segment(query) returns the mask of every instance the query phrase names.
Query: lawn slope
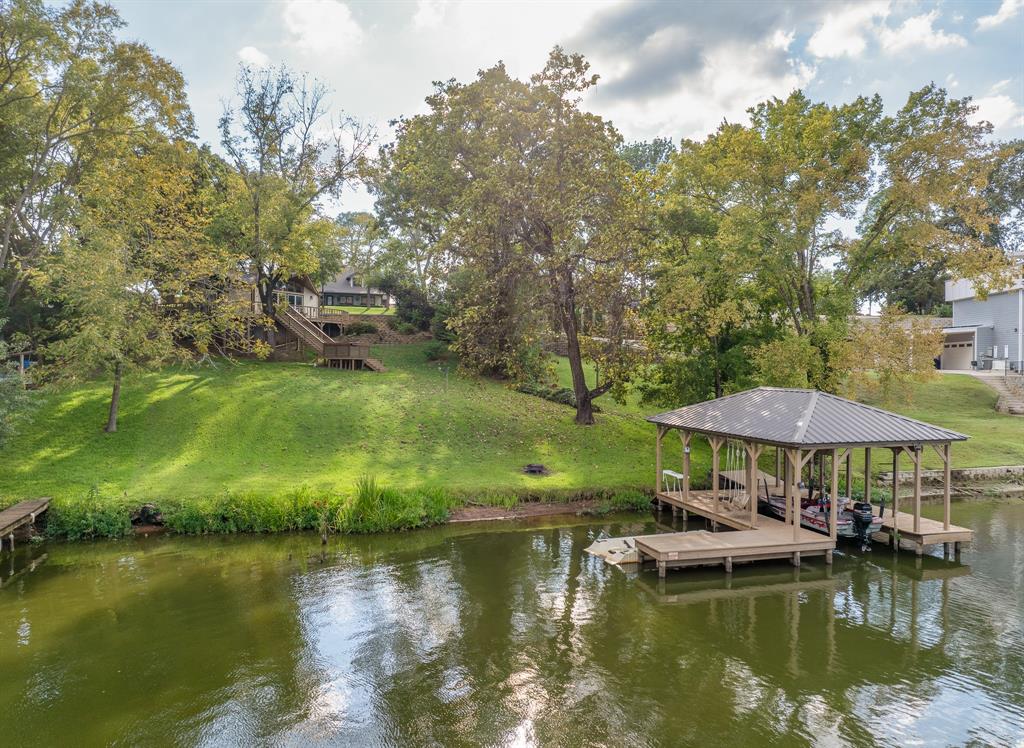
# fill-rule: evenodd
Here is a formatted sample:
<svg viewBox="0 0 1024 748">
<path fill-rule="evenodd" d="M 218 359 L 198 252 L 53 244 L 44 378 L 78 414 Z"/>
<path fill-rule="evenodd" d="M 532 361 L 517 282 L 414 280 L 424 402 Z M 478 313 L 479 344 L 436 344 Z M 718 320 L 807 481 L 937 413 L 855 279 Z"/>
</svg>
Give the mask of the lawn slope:
<svg viewBox="0 0 1024 748">
<path fill-rule="evenodd" d="M 91 488 L 141 501 L 205 496 L 229 490 L 275 494 L 301 486 L 346 491 L 364 474 L 397 489 L 442 487 L 456 493 L 493 493 L 647 486 L 654 471 L 651 427 L 631 413 L 617 412 L 610 400 L 596 427 L 575 427 L 570 408 L 509 390 L 500 383 L 458 376 L 426 361 L 423 345 L 381 346 L 376 352 L 388 368 L 386 373 L 337 371 L 293 363 L 219 363 L 217 368 L 171 369 L 130 381 L 124 388 L 118 433 L 102 433 L 110 393 L 106 383 L 45 396 L 32 421 L 0 455 L 0 504 L 26 497 L 79 495 Z M 530 462 L 544 463 L 552 473 L 542 477 L 523 476 L 521 467 Z"/>
</svg>

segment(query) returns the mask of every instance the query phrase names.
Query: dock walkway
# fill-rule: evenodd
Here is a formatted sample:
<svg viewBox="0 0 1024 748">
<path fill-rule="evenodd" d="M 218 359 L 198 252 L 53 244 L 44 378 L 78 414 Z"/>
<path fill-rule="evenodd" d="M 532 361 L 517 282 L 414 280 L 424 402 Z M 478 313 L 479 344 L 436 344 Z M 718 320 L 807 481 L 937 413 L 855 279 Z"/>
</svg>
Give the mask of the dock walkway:
<svg viewBox="0 0 1024 748">
<path fill-rule="evenodd" d="M 723 565 L 731 573 L 734 563 L 770 559 L 788 559 L 798 567 L 802 557 L 824 555 L 829 564 L 836 543 L 829 537 L 804 528 L 798 528 L 795 534 L 792 526 L 773 518 L 757 515 L 755 528 L 718 532 L 696 531 L 640 536 L 633 538 L 639 564 L 649 559 L 654 561 L 661 577 L 665 575 L 668 568 L 704 565 Z M 687 510 L 702 515 L 700 506 L 691 503 Z"/>
<path fill-rule="evenodd" d="M 34 523 L 36 518 L 48 509 L 50 502 L 50 497 L 41 499 L 22 501 L 0 512 L 0 550 L 2 550 L 4 538 L 9 541 L 10 549 L 14 549 L 14 531 L 23 526 Z"/>
</svg>

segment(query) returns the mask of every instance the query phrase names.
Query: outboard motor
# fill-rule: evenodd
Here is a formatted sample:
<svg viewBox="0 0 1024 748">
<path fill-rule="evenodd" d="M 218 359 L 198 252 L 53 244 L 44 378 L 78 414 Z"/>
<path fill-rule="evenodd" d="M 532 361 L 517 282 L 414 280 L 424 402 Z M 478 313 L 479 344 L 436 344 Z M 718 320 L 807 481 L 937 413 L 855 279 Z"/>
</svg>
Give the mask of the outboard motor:
<svg viewBox="0 0 1024 748">
<path fill-rule="evenodd" d="M 870 549 L 870 540 L 868 537 L 868 532 L 872 522 L 872 508 L 870 504 L 865 502 L 852 502 L 852 508 L 849 510 L 852 516 L 854 530 L 858 539 L 861 544 L 861 550 L 865 551 Z"/>
</svg>

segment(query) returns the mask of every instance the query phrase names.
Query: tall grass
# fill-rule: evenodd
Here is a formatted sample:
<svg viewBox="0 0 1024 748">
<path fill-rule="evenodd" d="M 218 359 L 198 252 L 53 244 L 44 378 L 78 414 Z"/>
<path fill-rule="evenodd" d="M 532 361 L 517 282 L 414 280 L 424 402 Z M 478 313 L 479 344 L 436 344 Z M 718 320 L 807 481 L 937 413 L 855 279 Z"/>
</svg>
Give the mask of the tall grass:
<svg viewBox="0 0 1024 748">
<path fill-rule="evenodd" d="M 198 499 L 162 500 L 158 508 L 165 526 L 175 533 L 190 535 L 303 531 L 315 531 L 325 538 L 330 534 L 373 533 L 401 531 L 445 522 L 453 508 L 469 503 L 509 508 L 530 501 L 569 502 L 578 499 L 599 499 L 601 511 L 643 510 L 649 507 L 650 495 L 638 490 L 590 492 L 558 491 L 519 493 L 504 491 L 481 494 L 452 493 L 438 487 L 403 491 L 384 484 L 372 475 L 365 475 L 347 492 L 302 487 L 280 494 L 263 494 L 255 492 L 228 492 Z M 108 495 L 93 487 L 82 496 L 55 499 L 48 513 L 46 533 L 51 537 L 71 540 L 122 537 L 132 533 L 132 515 L 139 502 L 125 496 Z"/>
</svg>

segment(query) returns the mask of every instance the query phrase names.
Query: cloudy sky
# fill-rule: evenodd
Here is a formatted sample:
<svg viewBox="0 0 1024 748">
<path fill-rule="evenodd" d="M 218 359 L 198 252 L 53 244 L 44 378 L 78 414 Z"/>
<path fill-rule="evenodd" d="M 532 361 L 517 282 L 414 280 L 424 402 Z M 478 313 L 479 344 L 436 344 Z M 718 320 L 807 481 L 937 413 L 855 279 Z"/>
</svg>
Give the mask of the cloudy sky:
<svg viewBox="0 0 1024 748">
<path fill-rule="evenodd" d="M 513 76 L 526 77 L 540 68 L 553 44 L 584 53 L 602 80 L 586 101 L 588 108 L 612 120 L 627 139 L 703 137 L 723 120 L 741 120 L 747 106 L 801 87 L 812 97 L 834 103 L 878 92 L 891 110 L 904 102 L 908 92 L 934 80 L 958 96 L 972 95 L 999 138 L 1024 137 L 1024 0 L 920 1 L 863 0 L 856 2 L 721 0 L 717 2 L 476 2 L 457 0 L 362 2 L 351 0 L 283 0 L 276 2 L 165 0 L 114 0 L 128 24 L 125 35 L 143 40 L 184 72 L 201 139 L 216 143 L 216 125 L 239 63 L 282 64 L 314 74 L 331 88 L 334 107 L 386 131 L 389 119 L 422 111 L 433 80 L 471 78 L 476 71 L 503 59 Z M 348 208 L 367 207 L 365 195 L 354 195 Z"/>
</svg>

